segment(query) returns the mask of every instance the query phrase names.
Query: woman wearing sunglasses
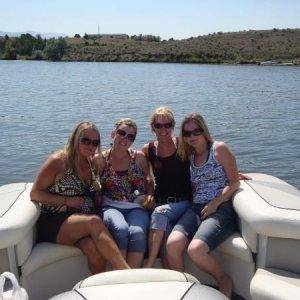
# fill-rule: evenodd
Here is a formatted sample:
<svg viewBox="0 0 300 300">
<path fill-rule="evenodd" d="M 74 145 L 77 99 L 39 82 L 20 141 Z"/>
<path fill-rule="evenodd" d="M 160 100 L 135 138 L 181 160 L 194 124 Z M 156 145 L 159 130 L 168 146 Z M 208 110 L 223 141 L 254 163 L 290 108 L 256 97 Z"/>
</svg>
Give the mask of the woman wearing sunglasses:
<svg viewBox="0 0 300 300">
<path fill-rule="evenodd" d="M 219 287 L 220 291 L 230 298 L 231 297 L 232 281 L 223 271 L 220 266 L 210 253 L 235 230 L 235 214 L 232 205 L 231 197 L 240 185 L 239 180 L 235 157 L 228 147 L 224 142 L 217 141 L 213 141 L 205 121 L 199 114 L 191 114 L 184 119 L 181 125 L 181 133 L 178 153 L 184 161 L 187 157 L 190 161 L 191 180 L 193 191 L 193 206 L 187 210 L 179 220 L 169 237 L 167 243 L 167 257 L 170 267 L 175 270 L 184 271 L 183 253 L 186 248 L 189 256 L 201 269 L 207 272 L 214 277 Z"/>
<path fill-rule="evenodd" d="M 155 190 L 154 194 L 156 206 L 151 216 L 150 230 L 149 235 L 149 254 L 148 259 L 144 265 L 145 268 L 150 268 L 152 267 L 159 252 L 164 239 L 170 232 L 177 221 L 190 205 L 192 193 L 191 192 L 189 165 L 189 160 L 183 161 L 177 154 L 178 139 L 172 135 L 175 125 L 175 120 L 172 111 L 166 107 L 158 107 L 155 111 L 151 118 L 150 124 L 152 130 L 156 136 L 156 140 L 145 145 L 142 149 L 149 161 L 152 169 L 155 180 Z M 164 265 L 168 264 L 164 260 Z"/>
<path fill-rule="evenodd" d="M 115 269 L 125 269 L 129 267 L 120 252 L 112 237 L 100 218 L 95 214 L 99 199 L 99 194 L 101 187 L 99 180 L 99 173 L 103 167 L 103 160 L 100 154 L 100 134 L 95 125 L 89 122 L 80 122 L 71 135 L 65 148 L 52 154 L 42 166 L 33 185 L 30 195 L 32 201 L 35 201 L 41 204 L 41 212 L 40 217 L 37 223 L 38 242 L 50 242 L 67 245 L 73 245 L 79 247 L 87 257 L 91 272 L 95 274 L 105 270 L 105 260 L 109 261 Z"/>
<path fill-rule="evenodd" d="M 130 148 L 134 142 L 137 132 L 137 125 L 130 119 L 122 119 L 115 124 L 115 128 L 111 135 L 113 140 L 112 147 L 104 153 L 106 165 L 101 176 L 103 201 L 103 219 L 114 237 L 122 253 L 130 267 L 137 268 L 141 266 L 147 247 L 147 234 L 149 223 L 148 211 L 142 205 L 151 206 L 153 201 L 153 184 L 149 175 L 149 167 L 145 155 L 140 151 L 135 151 Z"/>
</svg>

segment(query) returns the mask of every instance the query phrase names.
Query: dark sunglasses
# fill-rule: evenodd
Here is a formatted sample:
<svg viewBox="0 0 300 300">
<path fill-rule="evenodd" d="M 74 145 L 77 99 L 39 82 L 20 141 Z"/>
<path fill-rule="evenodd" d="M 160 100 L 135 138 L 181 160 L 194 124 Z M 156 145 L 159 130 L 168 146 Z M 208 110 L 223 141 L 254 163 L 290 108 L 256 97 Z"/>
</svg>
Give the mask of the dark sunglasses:
<svg viewBox="0 0 300 300">
<path fill-rule="evenodd" d="M 134 142 L 134 141 L 136 137 L 136 135 L 134 134 L 128 133 L 125 131 L 121 129 L 117 129 L 116 133 L 120 136 L 128 139 L 129 141 Z"/>
<path fill-rule="evenodd" d="M 167 129 L 171 128 L 173 124 L 171 123 L 173 122 L 168 122 L 170 123 L 154 123 L 153 126 L 155 129 L 159 129 L 163 128 L 163 127 Z"/>
<path fill-rule="evenodd" d="M 80 140 L 81 143 L 85 145 L 91 145 L 91 144 L 96 147 L 100 145 L 100 140 L 96 139 L 98 140 L 93 140 L 89 138 L 85 137 L 81 137 Z"/>
<path fill-rule="evenodd" d="M 198 136 L 202 135 L 204 131 L 200 128 L 196 128 L 196 129 L 189 131 L 183 130 L 182 133 L 183 137 L 189 137 L 193 135 L 194 136 Z"/>
</svg>

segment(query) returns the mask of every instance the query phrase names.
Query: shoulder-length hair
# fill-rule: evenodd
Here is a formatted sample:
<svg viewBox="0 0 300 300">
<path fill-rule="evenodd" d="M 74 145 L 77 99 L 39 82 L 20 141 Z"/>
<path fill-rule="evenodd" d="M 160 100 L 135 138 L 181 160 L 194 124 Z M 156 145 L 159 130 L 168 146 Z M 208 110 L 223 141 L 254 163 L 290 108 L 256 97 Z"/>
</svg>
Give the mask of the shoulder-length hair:
<svg viewBox="0 0 300 300">
<path fill-rule="evenodd" d="M 158 107 L 153 114 L 150 119 L 150 125 L 153 132 L 153 126 L 155 122 L 157 117 L 162 116 L 160 117 L 165 117 L 171 124 L 172 122 L 172 128 L 176 127 L 175 126 L 175 120 L 174 115 L 171 109 L 167 107 Z"/>
<path fill-rule="evenodd" d="M 69 138 L 66 146 L 64 149 L 64 151 L 66 159 L 66 164 L 67 168 L 74 168 L 76 159 L 78 155 L 78 150 L 80 138 L 82 135 L 83 131 L 87 129 L 91 129 L 95 131 L 99 136 L 99 141 L 100 141 L 100 133 L 98 129 L 92 122 L 87 121 L 83 121 L 79 123 L 78 123 Z M 97 152 L 101 154 L 101 149 L 100 142 L 97 148 Z"/>
<path fill-rule="evenodd" d="M 199 128 L 203 130 L 203 135 L 207 142 L 209 147 L 213 142 L 213 140 L 210 133 L 206 122 L 203 117 L 199 114 L 195 113 L 192 113 L 184 118 L 181 124 L 180 131 L 179 144 L 177 154 L 184 160 L 186 160 L 191 155 L 194 150 L 185 140 L 183 134 L 185 124 L 192 122 L 196 124 Z"/>
</svg>

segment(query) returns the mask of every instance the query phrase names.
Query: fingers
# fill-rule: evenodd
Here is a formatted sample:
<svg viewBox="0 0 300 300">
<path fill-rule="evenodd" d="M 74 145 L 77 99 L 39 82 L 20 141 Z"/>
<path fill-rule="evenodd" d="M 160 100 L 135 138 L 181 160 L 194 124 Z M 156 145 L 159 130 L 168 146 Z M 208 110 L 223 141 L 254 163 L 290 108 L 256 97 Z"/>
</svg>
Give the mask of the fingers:
<svg viewBox="0 0 300 300">
<path fill-rule="evenodd" d="M 154 199 L 155 198 L 151 195 L 148 195 L 147 200 L 147 208 L 151 209 L 154 205 L 155 204 Z"/>
<path fill-rule="evenodd" d="M 201 220 L 203 220 L 210 216 L 214 211 L 213 210 L 209 205 L 205 205 L 203 209 L 201 210 L 200 215 Z"/>
</svg>

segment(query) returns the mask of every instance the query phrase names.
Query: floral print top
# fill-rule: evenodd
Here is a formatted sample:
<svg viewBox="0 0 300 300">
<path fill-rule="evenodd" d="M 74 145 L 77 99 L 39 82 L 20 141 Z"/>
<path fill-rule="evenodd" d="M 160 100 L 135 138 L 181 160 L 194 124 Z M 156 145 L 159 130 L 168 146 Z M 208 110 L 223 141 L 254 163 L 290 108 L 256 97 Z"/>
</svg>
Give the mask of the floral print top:
<svg viewBox="0 0 300 300">
<path fill-rule="evenodd" d="M 101 176 L 102 191 L 102 195 L 105 196 L 114 201 L 130 202 L 134 202 L 137 193 L 140 194 L 146 194 L 145 179 L 144 174 L 142 170 L 135 161 L 136 151 L 129 150 L 130 160 L 129 166 L 127 170 L 123 171 L 115 171 L 109 161 L 109 158 L 111 153 L 110 151 L 106 161 L 106 166 Z"/>
</svg>

